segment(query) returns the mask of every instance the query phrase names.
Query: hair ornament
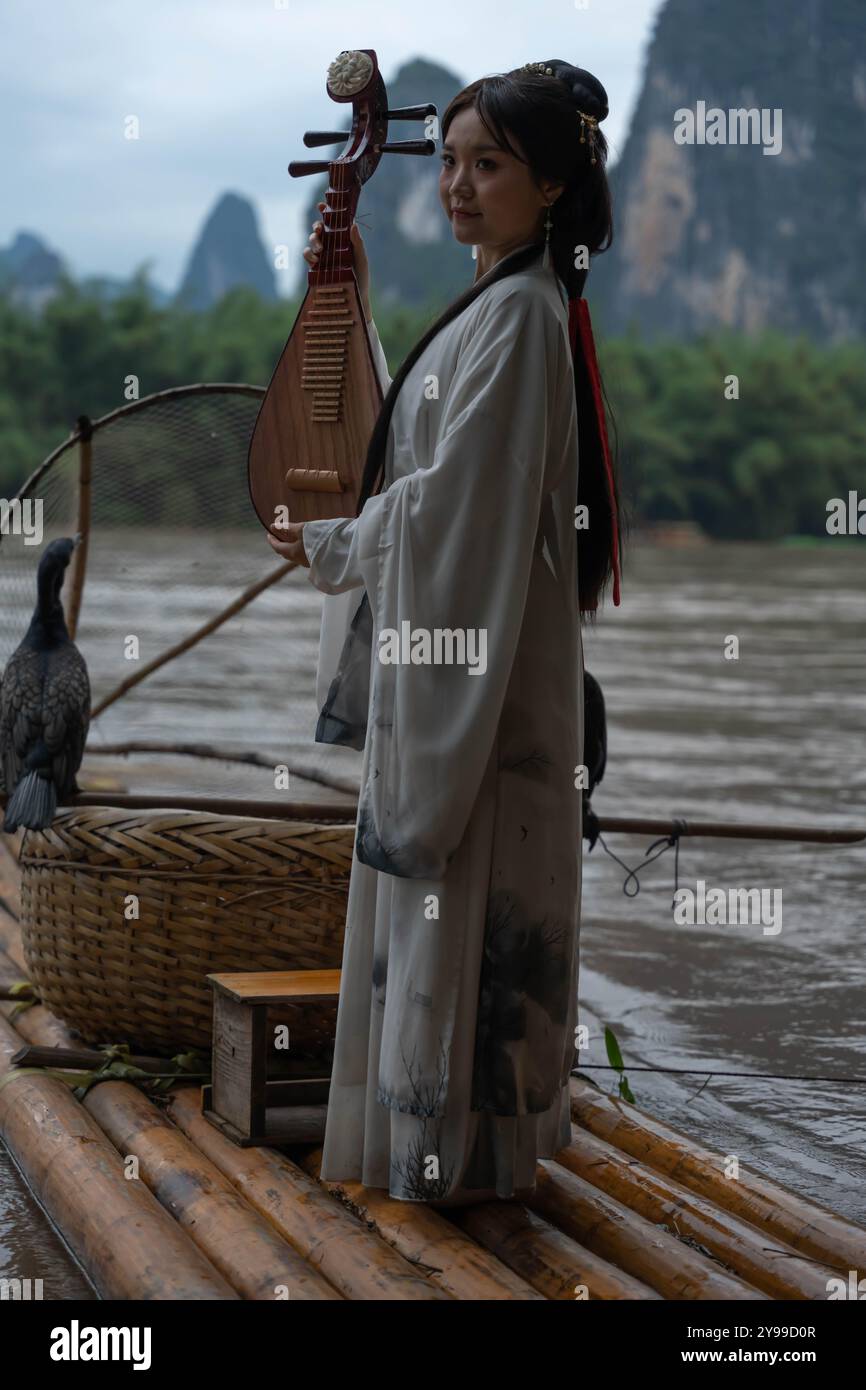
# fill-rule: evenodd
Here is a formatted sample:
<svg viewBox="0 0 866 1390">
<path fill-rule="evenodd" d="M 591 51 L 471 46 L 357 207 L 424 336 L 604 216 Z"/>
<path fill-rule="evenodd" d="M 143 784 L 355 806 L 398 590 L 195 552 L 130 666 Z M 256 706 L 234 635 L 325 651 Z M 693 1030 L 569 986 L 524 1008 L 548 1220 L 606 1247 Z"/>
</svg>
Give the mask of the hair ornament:
<svg viewBox="0 0 866 1390">
<path fill-rule="evenodd" d="M 590 145 L 591 164 L 596 165 L 595 135 L 598 129 L 599 119 L 576 108 L 581 121 L 579 142 Z M 560 75 L 550 66 L 542 61 L 524 64 L 520 71 L 538 75 L 551 76 L 568 84 L 568 79 Z M 584 133 L 587 126 L 589 127 L 589 135 L 588 140 Z"/>
<path fill-rule="evenodd" d="M 592 116 L 578 109 L 578 114 L 581 119 L 579 143 L 589 143 L 591 155 L 591 164 L 596 164 L 595 143 L 595 135 L 598 128 L 598 118 Z M 585 125 L 589 127 L 589 135 L 588 142 L 584 134 Z"/>
</svg>

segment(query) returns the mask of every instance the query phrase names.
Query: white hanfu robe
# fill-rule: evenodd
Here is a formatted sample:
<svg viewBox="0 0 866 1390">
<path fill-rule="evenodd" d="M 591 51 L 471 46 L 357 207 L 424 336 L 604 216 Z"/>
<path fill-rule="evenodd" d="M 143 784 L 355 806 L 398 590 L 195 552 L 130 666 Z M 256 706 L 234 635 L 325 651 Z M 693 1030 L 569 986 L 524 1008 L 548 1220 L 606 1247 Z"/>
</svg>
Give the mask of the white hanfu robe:
<svg viewBox="0 0 866 1390">
<path fill-rule="evenodd" d="M 570 1143 L 569 1074 L 575 1062 L 581 869 L 581 791 L 575 782 L 583 751 L 583 667 L 576 578 L 577 419 L 566 311 L 558 277 L 537 263 L 492 285 L 435 337 L 408 375 L 396 402 L 388 437 L 384 490 L 368 499 L 359 518 L 308 522 L 303 533 L 312 582 L 326 597 L 318 685 L 323 707 L 316 738 L 363 748 L 357 830 L 348 900 L 341 989 L 321 1177 L 385 1188 L 397 1199 L 430 1201 L 496 1194 L 504 1199 L 535 1184 L 536 1162 Z M 386 390 L 387 364 L 374 328 L 370 336 Z"/>
</svg>

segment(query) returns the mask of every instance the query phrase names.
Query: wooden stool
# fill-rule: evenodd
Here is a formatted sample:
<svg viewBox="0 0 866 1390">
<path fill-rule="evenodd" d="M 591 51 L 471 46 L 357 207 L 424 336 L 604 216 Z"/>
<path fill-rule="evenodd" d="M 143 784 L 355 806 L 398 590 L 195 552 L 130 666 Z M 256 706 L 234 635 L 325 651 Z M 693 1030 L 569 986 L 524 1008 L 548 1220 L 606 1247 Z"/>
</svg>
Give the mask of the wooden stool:
<svg viewBox="0 0 866 1390">
<path fill-rule="evenodd" d="M 220 973 L 206 976 L 214 990 L 212 1085 L 202 1087 L 202 1114 L 234 1142 L 243 1147 L 291 1143 L 322 1142 L 330 1080 L 322 1064 L 308 1063 L 312 1070 L 289 1080 L 267 1080 L 267 1006 L 338 1001 L 341 975 L 340 969 L 278 972 Z"/>
</svg>

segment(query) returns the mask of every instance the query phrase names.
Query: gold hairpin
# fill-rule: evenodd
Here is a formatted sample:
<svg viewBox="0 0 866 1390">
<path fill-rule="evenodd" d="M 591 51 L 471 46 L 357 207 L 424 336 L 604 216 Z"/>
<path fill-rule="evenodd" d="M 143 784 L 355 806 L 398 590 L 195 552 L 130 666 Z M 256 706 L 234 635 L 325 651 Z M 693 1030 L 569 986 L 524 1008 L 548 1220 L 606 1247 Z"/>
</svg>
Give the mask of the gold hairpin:
<svg viewBox="0 0 866 1390">
<path fill-rule="evenodd" d="M 598 119 L 577 109 L 577 113 L 581 119 L 579 143 L 587 143 L 584 131 L 585 125 L 589 125 L 589 140 L 591 156 L 591 164 L 596 164 L 595 143 L 595 134 L 598 128 Z M 551 67 L 542 62 L 524 64 L 520 71 L 534 74 L 554 77 L 558 76 Z"/>
<path fill-rule="evenodd" d="M 581 118 L 580 133 L 580 143 L 587 143 L 584 133 L 585 124 L 589 126 L 589 141 L 591 152 L 591 164 L 596 164 L 595 147 L 595 134 L 598 128 L 598 119 L 578 109 L 578 113 Z"/>
</svg>

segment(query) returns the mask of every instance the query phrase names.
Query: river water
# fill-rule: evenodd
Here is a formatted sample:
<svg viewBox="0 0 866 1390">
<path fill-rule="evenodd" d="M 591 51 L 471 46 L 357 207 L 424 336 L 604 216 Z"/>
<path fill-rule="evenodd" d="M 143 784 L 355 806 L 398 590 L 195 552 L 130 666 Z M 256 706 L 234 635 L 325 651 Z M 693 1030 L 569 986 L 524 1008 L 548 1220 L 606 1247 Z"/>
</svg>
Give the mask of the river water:
<svg viewBox="0 0 866 1390">
<path fill-rule="evenodd" d="M 694 838 L 682 842 L 678 886 L 735 889 L 781 890 L 781 923 L 679 925 L 673 920 L 674 856 L 670 849 L 641 873 L 638 896 L 623 893 L 624 871 L 598 845 L 585 859 L 581 936 L 581 1020 L 590 1028 L 585 1073 L 613 1092 L 601 1030 L 614 1029 L 637 1104 L 709 1146 L 855 1220 L 866 1222 L 866 955 L 864 948 L 866 848 Z M 608 716 L 608 764 L 594 807 L 599 814 L 866 828 L 866 542 L 811 546 L 738 544 L 678 550 L 641 545 L 628 548 L 621 609 L 606 608 L 597 629 L 585 634 L 585 665 L 603 684 Z M 259 751 L 276 762 L 357 784 L 360 753 L 314 745 L 314 679 L 321 597 L 297 571 L 260 596 L 229 623 L 108 708 L 92 725 L 90 745 L 155 738 Z M 102 532 L 92 549 L 79 639 L 98 699 L 137 669 L 126 638 L 139 638 L 138 666 L 214 615 L 274 565 L 272 553 L 255 527 L 232 532 Z M 117 773 L 132 789 L 273 797 L 273 771 L 229 763 L 92 756 L 86 760 L 84 782 Z M 45 1223 L 8 1167 L 0 1169 L 0 1273 L 27 1274 L 26 1248 L 41 1252 Z M 19 640 L 28 597 L 26 585 L 0 618 L 0 656 Z M 651 838 L 610 835 L 606 844 L 631 868 L 644 858 Z M 328 793 L 294 773 L 290 793 L 305 798 Z M 80 1297 L 73 1268 L 67 1290 L 60 1278 L 51 1297 Z M 16 1212 L 21 1233 L 12 1246 L 5 1235 Z M 738 659 L 726 659 L 732 638 L 738 639 Z"/>
</svg>

